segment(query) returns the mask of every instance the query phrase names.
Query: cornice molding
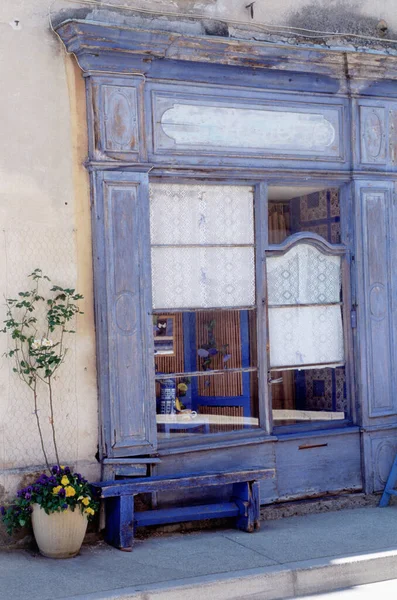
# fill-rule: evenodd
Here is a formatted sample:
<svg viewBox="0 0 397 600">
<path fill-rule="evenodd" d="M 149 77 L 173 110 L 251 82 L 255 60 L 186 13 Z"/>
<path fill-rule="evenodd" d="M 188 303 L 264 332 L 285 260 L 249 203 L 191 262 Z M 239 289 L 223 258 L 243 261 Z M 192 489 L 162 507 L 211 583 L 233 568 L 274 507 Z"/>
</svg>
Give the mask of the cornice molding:
<svg viewBox="0 0 397 600">
<path fill-rule="evenodd" d="M 257 76 L 282 74 L 283 86 L 288 74 L 306 75 L 309 89 L 319 91 L 371 95 L 397 96 L 397 56 L 376 52 L 355 52 L 349 49 L 332 49 L 311 48 L 223 37 L 191 35 L 126 27 L 114 24 L 70 19 L 59 24 L 55 30 L 64 43 L 68 51 L 75 54 L 83 72 L 142 73 L 149 77 L 158 77 L 158 70 L 153 69 L 153 64 L 166 60 L 173 64 L 194 62 L 202 65 L 228 67 L 252 73 Z M 162 76 L 167 79 L 167 69 L 162 68 Z M 321 86 L 324 82 L 328 83 L 322 91 Z M 332 87 L 329 82 L 339 83 Z"/>
</svg>

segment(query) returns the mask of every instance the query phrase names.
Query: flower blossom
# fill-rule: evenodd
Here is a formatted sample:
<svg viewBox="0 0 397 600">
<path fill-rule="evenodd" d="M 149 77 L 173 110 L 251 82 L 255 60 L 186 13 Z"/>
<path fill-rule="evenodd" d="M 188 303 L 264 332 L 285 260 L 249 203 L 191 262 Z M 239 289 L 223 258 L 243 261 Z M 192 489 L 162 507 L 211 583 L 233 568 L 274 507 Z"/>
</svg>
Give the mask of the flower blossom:
<svg viewBox="0 0 397 600">
<path fill-rule="evenodd" d="M 38 350 L 41 346 L 41 340 L 35 338 L 31 345 L 31 348 L 34 350 Z"/>
<path fill-rule="evenodd" d="M 73 486 L 69 485 L 65 488 L 66 496 L 66 497 L 70 497 L 75 496 L 76 492 L 76 491 Z"/>
<path fill-rule="evenodd" d="M 41 341 L 41 346 L 44 347 L 52 347 L 54 342 L 46 338 L 43 338 Z"/>
</svg>

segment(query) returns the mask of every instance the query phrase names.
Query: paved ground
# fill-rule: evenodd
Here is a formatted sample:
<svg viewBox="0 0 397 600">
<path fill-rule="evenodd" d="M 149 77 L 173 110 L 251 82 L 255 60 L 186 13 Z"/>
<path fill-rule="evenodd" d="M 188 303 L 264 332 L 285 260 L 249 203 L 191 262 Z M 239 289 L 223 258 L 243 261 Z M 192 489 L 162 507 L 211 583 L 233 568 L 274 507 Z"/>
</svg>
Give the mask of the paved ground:
<svg viewBox="0 0 397 600">
<path fill-rule="evenodd" d="M 397 505 L 386 509 L 368 508 L 290 518 L 262 523 L 261 531 L 249 534 L 231 529 L 184 534 L 167 535 L 139 540 L 131 553 L 124 553 L 106 545 L 84 546 L 79 557 L 63 561 L 46 559 L 36 554 L 21 550 L 0 553 L 0 600 L 52 600 L 70 598 L 90 599 L 131 598 L 169 600 L 207 600 L 212 597 L 220 600 L 293 598 L 302 595 L 390 579 L 397 574 Z M 325 600 L 333 598 L 329 595 L 318 597 Z"/>
<path fill-rule="evenodd" d="M 394 600 L 397 595 L 397 579 L 392 580 L 379 583 L 370 584 L 363 586 L 357 586 L 346 590 L 342 590 L 318 595 L 305 596 L 302 600 L 374 600 L 378 598 L 382 600 Z"/>
</svg>

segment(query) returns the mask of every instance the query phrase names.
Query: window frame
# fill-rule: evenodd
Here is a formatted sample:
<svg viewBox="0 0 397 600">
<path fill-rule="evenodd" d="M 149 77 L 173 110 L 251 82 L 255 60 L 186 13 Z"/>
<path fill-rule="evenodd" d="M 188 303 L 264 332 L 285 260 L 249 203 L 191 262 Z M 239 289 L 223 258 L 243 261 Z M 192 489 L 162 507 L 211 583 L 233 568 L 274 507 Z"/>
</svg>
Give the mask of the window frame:
<svg viewBox="0 0 397 600">
<path fill-rule="evenodd" d="M 268 213 L 266 217 L 266 233 L 267 239 L 266 256 L 283 254 L 297 243 L 305 242 L 310 243 L 320 249 L 326 249 L 329 255 L 341 255 L 341 268 L 343 297 L 342 311 L 345 363 L 346 384 L 348 404 L 348 413 L 345 419 L 332 422 L 326 421 L 318 421 L 310 423 L 301 423 L 286 425 L 273 425 L 270 366 L 268 370 L 268 392 L 271 417 L 271 432 L 275 435 L 297 433 L 303 433 L 344 428 L 353 425 L 357 420 L 356 404 L 354 350 L 355 315 L 357 307 L 356 294 L 356 282 L 354 249 L 353 208 L 353 193 L 350 182 L 343 180 L 334 180 L 328 181 L 323 178 L 301 180 L 297 179 L 280 180 L 279 178 L 267 183 L 272 186 L 283 185 L 299 186 L 321 184 L 327 187 L 338 187 L 339 191 L 341 234 L 340 244 L 331 244 L 318 235 L 310 232 L 301 232 L 287 237 L 281 244 L 268 244 Z M 267 364 L 270 365 L 269 357 L 269 343 L 268 346 Z M 268 315 L 268 308 L 266 303 L 266 309 Z"/>
<path fill-rule="evenodd" d="M 154 183 L 217 185 L 235 185 L 252 186 L 254 198 L 254 229 L 255 281 L 257 348 L 258 406 L 259 424 L 257 428 L 222 433 L 185 436 L 177 439 L 158 440 L 159 453 L 168 453 L 234 445 L 254 444 L 264 440 L 269 441 L 277 439 L 279 435 L 341 429 L 351 426 L 356 422 L 355 382 L 354 375 L 353 352 L 352 310 L 356 310 L 353 245 L 354 241 L 353 224 L 353 195 L 351 191 L 351 183 L 344 178 L 329 179 L 323 177 L 273 176 L 262 172 L 260 178 L 244 177 L 228 178 L 209 173 L 195 176 L 195 172 L 178 174 L 170 171 L 159 174 L 156 168 L 156 174 L 149 177 L 149 184 Z M 337 254 L 345 253 L 341 257 L 343 300 L 343 325 L 347 392 L 349 413 L 345 419 L 333 422 L 326 421 L 280 426 L 274 426 L 272 415 L 271 388 L 269 381 L 269 352 L 266 259 L 269 252 L 276 251 L 279 247 L 292 246 L 289 237 L 281 244 L 270 246 L 268 232 L 268 186 L 287 185 L 297 186 L 320 185 L 339 188 L 340 200 L 341 240 Z M 315 234 L 308 236 L 303 233 L 300 239 L 332 249 L 333 245 L 328 243 Z M 154 360 L 150 366 L 151 378 L 155 379 Z M 178 309 L 166 310 L 171 313 Z"/>
</svg>

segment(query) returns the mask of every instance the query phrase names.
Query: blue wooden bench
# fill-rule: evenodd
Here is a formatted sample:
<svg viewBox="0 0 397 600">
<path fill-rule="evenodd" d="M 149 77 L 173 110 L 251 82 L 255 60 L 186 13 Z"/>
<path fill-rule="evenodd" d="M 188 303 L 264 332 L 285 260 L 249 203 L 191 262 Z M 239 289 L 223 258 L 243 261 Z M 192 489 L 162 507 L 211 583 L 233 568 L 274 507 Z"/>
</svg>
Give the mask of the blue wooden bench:
<svg viewBox="0 0 397 600">
<path fill-rule="evenodd" d="M 231 470 L 220 472 L 209 472 L 186 475 L 168 476 L 156 476 L 123 480 L 115 480 L 91 484 L 105 501 L 106 524 L 105 529 L 105 541 L 118 548 L 128 551 L 132 549 L 136 527 L 216 518 L 231 517 L 236 518 L 236 527 L 242 530 L 251 532 L 259 528 L 260 501 L 258 480 L 274 478 L 274 469 L 256 468 L 245 470 Z M 233 484 L 230 501 L 204 505 L 176 507 L 134 512 L 134 498 L 137 494 L 158 492 L 177 491 L 183 489 L 222 486 Z"/>
</svg>

